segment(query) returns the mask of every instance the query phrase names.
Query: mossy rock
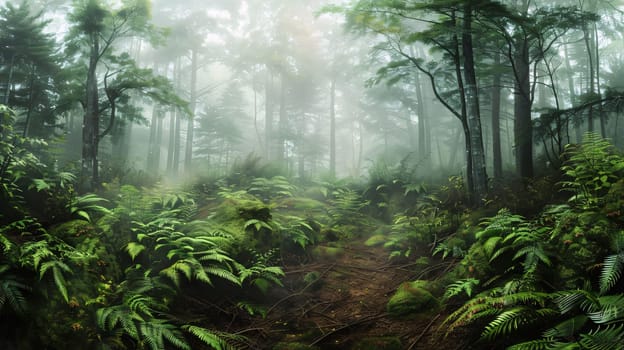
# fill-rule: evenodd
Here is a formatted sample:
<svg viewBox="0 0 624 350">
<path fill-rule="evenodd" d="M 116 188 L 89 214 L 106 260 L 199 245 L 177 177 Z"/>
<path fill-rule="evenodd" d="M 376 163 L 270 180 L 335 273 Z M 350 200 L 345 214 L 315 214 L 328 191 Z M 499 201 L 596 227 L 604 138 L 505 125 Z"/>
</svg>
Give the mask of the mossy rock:
<svg viewBox="0 0 624 350">
<path fill-rule="evenodd" d="M 319 348 L 314 346 L 310 346 L 302 343 L 281 342 L 274 345 L 273 350 L 319 350 Z"/>
<path fill-rule="evenodd" d="M 405 282 L 401 284 L 395 293 L 390 299 L 387 304 L 387 310 L 390 315 L 394 317 L 402 317 L 414 314 L 427 313 L 438 310 L 440 306 L 439 300 L 428 290 L 428 281 L 417 280 L 412 282 Z"/>
<path fill-rule="evenodd" d="M 340 247 L 319 246 L 315 246 L 312 251 L 312 256 L 318 259 L 326 259 L 333 260 L 339 257 L 344 253 L 344 249 Z"/>
<path fill-rule="evenodd" d="M 370 237 L 370 238 L 366 240 L 365 245 L 369 247 L 378 246 L 382 245 L 387 241 L 387 237 L 385 235 L 381 234 L 377 234 Z"/>
<path fill-rule="evenodd" d="M 399 350 L 403 349 L 400 339 L 397 337 L 370 337 L 359 340 L 355 343 L 351 350 Z"/>
<path fill-rule="evenodd" d="M 244 195 L 242 194 L 238 197 L 225 199 L 218 207 L 215 217 L 222 221 L 228 221 L 240 219 L 245 220 L 255 219 L 267 222 L 272 219 L 270 207 L 253 196 L 248 194 Z"/>
</svg>

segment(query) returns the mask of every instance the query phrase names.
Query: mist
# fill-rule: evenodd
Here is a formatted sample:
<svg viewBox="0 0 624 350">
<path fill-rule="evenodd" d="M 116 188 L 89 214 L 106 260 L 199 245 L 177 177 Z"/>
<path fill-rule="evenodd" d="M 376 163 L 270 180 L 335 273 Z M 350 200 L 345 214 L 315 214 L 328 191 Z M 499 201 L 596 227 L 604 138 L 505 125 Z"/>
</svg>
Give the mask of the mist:
<svg viewBox="0 0 624 350">
<path fill-rule="evenodd" d="M 494 1 L 308 0 L 0 0 L 0 349 L 380 349 L 569 348 L 622 349 L 622 286 L 624 173 L 622 103 L 624 96 L 623 0 Z"/>
</svg>

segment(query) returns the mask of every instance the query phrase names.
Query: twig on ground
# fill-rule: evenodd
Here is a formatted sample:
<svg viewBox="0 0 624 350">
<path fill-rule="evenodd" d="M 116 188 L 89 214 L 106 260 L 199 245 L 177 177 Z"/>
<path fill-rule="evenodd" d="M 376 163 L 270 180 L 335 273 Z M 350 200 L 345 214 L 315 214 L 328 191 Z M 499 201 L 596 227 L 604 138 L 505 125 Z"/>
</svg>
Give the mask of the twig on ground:
<svg viewBox="0 0 624 350">
<path fill-rule="evenodd" d="M 309 346 L 313 346 L 320 342 L 331 335 L 341 331 L 347 328 L 349 328 L 355 326 L 359 324 L 368 322 L 389 316 L 386 312 L 375 315 L 369 316 L 345 325 L 337 328 L 336 329 L 329 332 L 318 338 L 311 343 L 310 342 Z"/>
<path fill-rule="evenodd" d="M 436 320 L 442 315 L 440 314 L 436 315 L 423 330 L 417 339 L 413 341 L 409 347 L 406 349 L 409 350 L 413 349 L 416 345 L 424 336 L 428 331 Z"/>
</svg>

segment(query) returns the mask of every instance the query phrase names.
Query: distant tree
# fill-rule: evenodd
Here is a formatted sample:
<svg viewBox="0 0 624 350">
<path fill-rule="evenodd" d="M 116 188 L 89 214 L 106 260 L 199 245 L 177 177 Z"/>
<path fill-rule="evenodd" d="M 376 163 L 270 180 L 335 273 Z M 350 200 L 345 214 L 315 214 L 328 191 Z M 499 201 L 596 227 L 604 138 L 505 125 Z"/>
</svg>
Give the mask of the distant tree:
<svg viewBox="0 0 624 350">
<path fill-rule="evenodd" d="M 49 22 L 42 19 L 42 12 L 33 13 L 28 3 L 24 1 L 17 6 L 8 2 L 0 9 L 0 94 L 2 98 L 0 102 L 19 111 L 24 111 L 25 118 L 23 128 L 23 136 L 33 133 L 39 136 L 46 136 L 50 131 L 45 129 L 43 124 L 54 125 L 58 114 L 53 109 L 59 93 L 57 79 L 60 73 L 59 58 L 57 54 L 57 45 L 52 35 L 44 32 Z"/>
<path fill-rule="evenodd" d="M 115 110 L 118 99 L 128 96 L 122 93 L 128 89 L 143 89 L 155 82 L 161 83 L 163 80 L 152 80 L 148 77 L 142 76 L 143 81 L 116 81 L 115 88 L 103 85 L 115 76 L 119 79 L 137 79 L 135 62 L 126 54 L 118 54 L 116 45 L 125 39 L 136 36 L 148 37 L 154 42 L 162 37 L 162 31 L 149 24 L 149 5 L 147 1 L 139 0 L 124 2 L 122 7 L 115 9 L 96 0 L 79 0 L 74 3 L 74 10 L 69 16 L 72 26 L 67 39 L 68 44 L 67 55 L 76 59 L 76 64 L 86 66 L 86 75 L 84 83 L 85 93 L 81 102 L 85 112 L 83 124 L 82 151 L 82 169 L 86 188 L 96 187 L 99 182 L 99 169 L 98 152 L 100 140 L 110 132 L 110 127 L 115 120 Z M 108 126 L 102 126 L 102 108 L 111 108 Z M 164 85 L 158 86 L 163 91 L 170 87 Z M 149 74 L 146 70 L 140 74 Z"/>
</svg>

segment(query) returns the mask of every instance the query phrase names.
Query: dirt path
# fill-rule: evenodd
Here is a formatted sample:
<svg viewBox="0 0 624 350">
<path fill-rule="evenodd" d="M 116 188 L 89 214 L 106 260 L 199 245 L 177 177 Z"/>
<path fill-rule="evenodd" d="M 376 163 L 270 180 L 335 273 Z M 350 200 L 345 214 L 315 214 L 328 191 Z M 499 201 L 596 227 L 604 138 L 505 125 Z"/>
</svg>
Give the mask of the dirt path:
<svg viewBox="0 0 624 350">
<path fill-rule="evenodd" d="M 367 247 L 360 241 L 355 241 L 334 256 L 317 257 L 312 264 L 289 266 L 285 267 L 284 287 L 272 295 L 271 307 L 267 311 L 267 317 L 261 321 L 256 320 L 254 327 L 263 331 L 261 338 L 255 340 L 259 349 L 268 349 L 277 341 L 298 343 L 317 346 L 321 349 L 361 349 L 355 345 L 364 338 L 385 337 L 380 343 L 401 341 L 400 349 L 430 349 L 434 347 L 438 350 L 458 348 L 456 340 L 448 340 L 441 344 L 441 335 L 435 332 L 444 316 L 435 314 L 413 319 L 399 319 L 388 317 L 386 310 L 387 301 L 401 283 L 418 277 L 418 273 L 406 266 L 391 265 L 388 261 L 388 251 L 378 247 Z M 386 349 L 385 345 L 379 345 L 379 349 Z"/>
</svg>

